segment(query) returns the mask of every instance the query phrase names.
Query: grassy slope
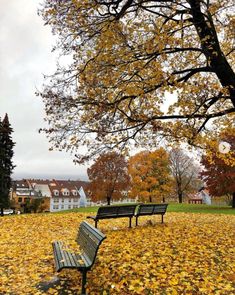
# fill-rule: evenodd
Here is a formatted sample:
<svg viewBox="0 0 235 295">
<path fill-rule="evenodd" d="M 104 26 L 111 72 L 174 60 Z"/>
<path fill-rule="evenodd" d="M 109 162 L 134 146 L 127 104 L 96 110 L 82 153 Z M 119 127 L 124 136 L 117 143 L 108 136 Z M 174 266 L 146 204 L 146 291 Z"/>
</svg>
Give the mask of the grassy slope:
<svg viewBox="0 0 235 295">
<path fill-rule="evenodd" d="M 201 204 L 170 204 L 167 211 L 172 212 L 184 212 L 203 213 L 222 214 L 231 214 L 235 215 L 235 209 L 232 208 L 228 206 L 217 206 Z"/>
<path fill-rule="evenodd" d="M 202 213 L 221 214 L 230 214 L 235 215 L 235 209 L 232 208 L 228 206 L 212 206 L 201 204 L 180 204 L 174 203 L 176 204 L 169 204 L 167 211 L 170 212 L 183 212 Z M 96 212 L 99 207 L 97 205 L 96 207 L 92 207 L 82 208 L 66 211 L 62 211 L 57 213 L 72 212 L 88 212 L 86 213 L 92 212 Z"/>
</svg>

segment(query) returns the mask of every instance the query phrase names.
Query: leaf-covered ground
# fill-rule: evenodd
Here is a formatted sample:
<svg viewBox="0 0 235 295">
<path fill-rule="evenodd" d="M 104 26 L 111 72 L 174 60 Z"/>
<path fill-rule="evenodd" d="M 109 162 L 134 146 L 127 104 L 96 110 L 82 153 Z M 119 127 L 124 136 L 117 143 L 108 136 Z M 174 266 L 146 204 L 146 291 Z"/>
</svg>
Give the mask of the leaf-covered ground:
<svg viewBox="0 0 235 295">
<path fill-rule="evenodd" d="M 96 262 L 92 270 L 88 273 L 87 294 L 127 294 L 160 294 L 192 294 L 199 295 L 217 294 L 226 295 L 235 294 L 235 216 L 222 215 L 183 213 L 174 213 L 168 212 L 165 216 L 165 223 L 161 225 L 159 216 L 140 218 L 140 225 L 136 228 L 128 229 L 128 218 L 99 221 L 99 228 L 106 234 L 107 238 L 100 248 Z M 15 295 L 20 294 L 28 295 L 55 294 L 80 294 L 80 273 L 75 270 L 63 270 L 59 275 L 55 273 L 51 242 L 55 240 L 65 241 L 71 249 L 77 249 L 74 241 L 80 222 L 86 219 L 87 214 L 69 213 L 67 214 L 27 215 L 5 217 L 0 219 L 1 226 L 0 237 L 0 295 L 7 294 Z"/>
</svg>

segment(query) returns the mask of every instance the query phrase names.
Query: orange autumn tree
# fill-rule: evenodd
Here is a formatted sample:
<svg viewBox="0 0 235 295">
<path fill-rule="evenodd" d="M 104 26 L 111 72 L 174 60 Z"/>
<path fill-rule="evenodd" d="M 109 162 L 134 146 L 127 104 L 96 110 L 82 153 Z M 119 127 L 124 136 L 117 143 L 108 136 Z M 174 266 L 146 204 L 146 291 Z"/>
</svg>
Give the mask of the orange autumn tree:
<svg viewBox="0 0 235 295">
<path fill-rule="evenodd" d="M 115 152 L 108 152 L 110 153 L 101 154 L 95 162 L 91 167 L 87 169 L 87 173 L 90 181 L 89 189 L 91 192 L 91 196 L 93 200 L 107 200 L 107 203 L 109 206 L 112 199 L 121 199 L 125 196 L 127 191 L 129 187 L 129 177 L 127 169 L 127 162 L 124 156 Z"/>
<path fill-rule="evenodd" d="M 150 202 L 155 201 L 164 201 L 166 197 L 172 190 L 172 181 L 170 173 L 169 158 L 168 153 L 162 148 L 161 148 L 152 152 L 148 151 L 143 151 L 136 154 L 129 159 L 128 169 L 131 179 L 131 189 L 129 193 L 130 197 L 134 198 L 138 197 L 140 201 Z"/>
<path fill-rule="evenodd" d="M 210 133 L 216 118 L 220 124 L 224 117 L 233 122 L 235 111 L 235 74 L 234 70 L 235 56 L 233 37 L 234 27 L 234 0 L 80 0 L 45 0 L 41 6 L 40 13 L 46 24 L 52 27 L 52 32 L 59 38 L 56 47 L 60 57 L 57 70 L 54 74 L 49 76 L 41 94 L 45 107 L 46 117 L 49 127 L 45 130 L 54 148 L 72 150 L 76 161 L 81 162 L 85 161 L 115 147 L 124 148 L 133 142 L 145 149 L 147 144 L 152 149 L 157 146 L 159 138 L 164 137 L 168 139 L 198 144 L 203 142 L 199 135 Z M 81 153 L 83 144 L 88 147 L 85 153 Z M 63 57 L 68 57 L 65 64 Z M 168 94 L 174 94 L 174 98 Z"/>
</svg>

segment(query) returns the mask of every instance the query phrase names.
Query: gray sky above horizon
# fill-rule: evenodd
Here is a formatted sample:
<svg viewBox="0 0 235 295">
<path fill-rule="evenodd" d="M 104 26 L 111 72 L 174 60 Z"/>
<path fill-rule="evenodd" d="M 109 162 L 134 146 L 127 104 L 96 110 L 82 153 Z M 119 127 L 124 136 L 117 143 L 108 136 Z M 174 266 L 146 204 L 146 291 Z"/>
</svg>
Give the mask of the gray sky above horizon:
<svg viewBox="0 0 235 295">
<path fill-rule="evenodd" d="M 51 74 L 55 69 L 56 57 L 51 51 L 53 44 L 55 40 L 50 31 L 50 28 L 43 25 L 43 20 L 36 14 L 42 0 L 0 0 L 0 105 L 0 114 L 1 120 L 7 112 L 14 132 L 13 139 L 16 143 L 13 160 L 16 167 L 12 176 L 14 179 L 39 177 L 42 178 L 53 178 L 87 179 L 86 171 L 87 167 L 75 165 L 72 160 L 72 156 L 64 152 L 49 151 L 49 144 L 44 134 L 39 134 L 38 130 L 45 125 L 43 118 L 44 117 L 43 104 L 40 98 L 35 95 L 36 90 L 42 88 L 43 80 L 43 74 Z"/>
</svg>

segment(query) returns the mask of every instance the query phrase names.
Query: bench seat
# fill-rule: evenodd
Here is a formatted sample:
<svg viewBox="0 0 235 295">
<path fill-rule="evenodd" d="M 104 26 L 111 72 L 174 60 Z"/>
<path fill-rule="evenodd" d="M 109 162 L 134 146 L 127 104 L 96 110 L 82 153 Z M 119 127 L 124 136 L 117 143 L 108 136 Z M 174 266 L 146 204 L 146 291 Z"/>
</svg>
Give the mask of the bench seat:
<svg viewBox="0 0 235 295">
<path fill-rule="evenodd" d="M 53 249 L 55 261 L 55 267 L 57 272 L 59 272 L 64 268 L 75 268 L 79 270 L 84 270 L 82 269 L 87 268 L 87 266 L 84 261 L 82 256 L 76 253 L 65 250 L 65 246 L 63 242 L 59 241 L 55 241 L 52 245 L 53 245 Z"/>
</svg>

